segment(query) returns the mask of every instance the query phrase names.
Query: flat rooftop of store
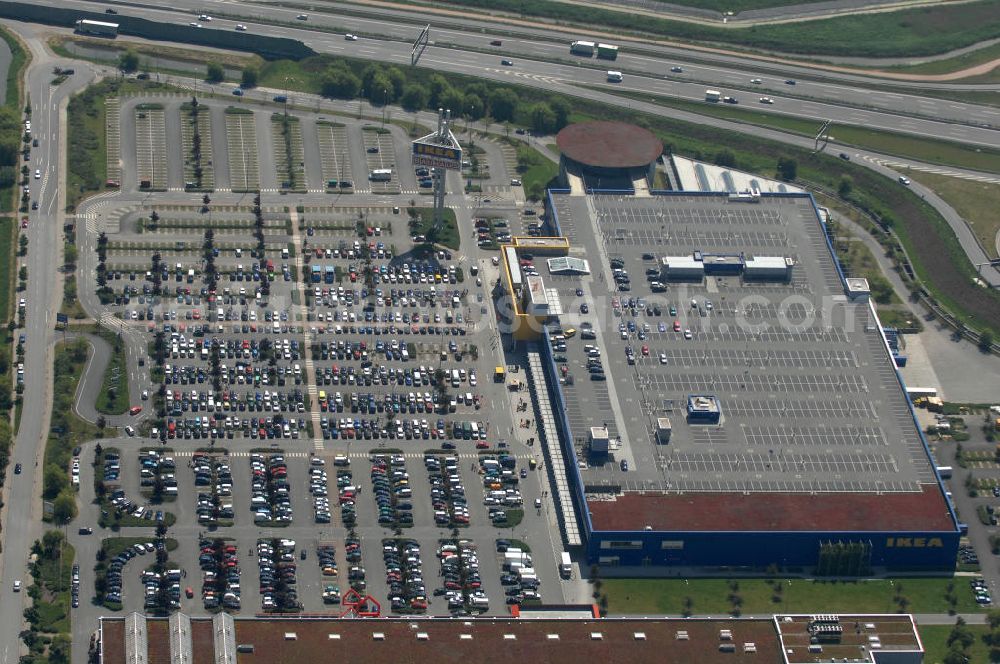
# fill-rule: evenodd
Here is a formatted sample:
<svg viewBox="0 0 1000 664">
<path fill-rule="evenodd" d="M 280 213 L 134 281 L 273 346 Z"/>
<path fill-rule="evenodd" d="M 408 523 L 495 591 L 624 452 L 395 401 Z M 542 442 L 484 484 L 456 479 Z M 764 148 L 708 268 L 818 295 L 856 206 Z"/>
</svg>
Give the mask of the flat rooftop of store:
<svg viewBox="0 0 1000 664">
<path fill-rule="evenodd" d="M 234 622 L 236 646 L 253 645 L 253 653 L 237 650 L 235 663 L 344 661 L 359 664 L 391 662 L 403 664 L 434 662 L 438 664 L 509 664 L 525 661 L 538 661 L 553 664 L 577 664 L 581 661 L 626 661 L 636 664 L 687 664 L 691 662 L 742 664 L 779 664 L 783 662 L 774 621 L 766 619 L 723 620 L 701 619 L 571 619 L 488 617 L 468 619 L 396 618 L 376 619 L 280 619 L 236 618 Z M 126 664 L 124 617 L 103 618 L 104 653 L 103 664 Z M 191 628 L 194 664 L 212 664 L 214 659 L 212 620 L 192 617 Z M 167 619 L 146 620 L 149 664 L 171 661 Z M 719 647 L 724 643 L 735 646 L 731 653 Z"/>
<path fill-rule="evenodd" d="M 597 325 L 609 382 L 588 381 L 582 341 L 571 341 L 565 354 L 577 380 L 564 388 L 572 434 L 581 453 L 591 426 L 608 426 L 612 440 L 611 463 L 589 466 L 582 474 L 594 530 L 889 530 L 952 531 L 955 527 L 874 318 L 866 303 L 848 302 L 821 223 L 809 196 L 763 196 L 758 203 L 730 202 L 727 196 L 682 194 L 647 197 L 553 194 L 552 199 L 561 234 L 570 239 L 571 253 L 590 258 L 593 274 L 579 278 L 543 274 L 547 287 L 560 293 L 563 328 L 588 320 Z M 793 258 L 791 282 L 744 282 L 739 276 L 707 277 L 699 283 L 670 283 L 666 293 L 652 294 L 643 272 L 659 266 L 661 257 L 690 255 L 695 252 Z M 690 395 L 713 395 L 720 401 L 722 426 L 688 424 L 685 413 Z M 661 308 L 662 316 L 615 317 L 609 303 L 631 297 Z M 609 259 L 622 258 L 633 282 L 631 292 L 614 292 Z M 632 320 L 652 326 L 646 340 L 620 340 L 618 324 Z M 670 444 L 655 444 L 653 426 L 660 417 L 671 419 Z M 585 286 L 592 313 L 580 316 L 574 289 Z M 677 306 L 680 325 L 692 331 L 691 341 L 674 331 L 669 305 Z M 638 357 L 635 367 L 625 364 L 625 346 L 630 344 Z M 630 458 L 630 472 L 619 473 L 617 459 Z"/>
</svg>

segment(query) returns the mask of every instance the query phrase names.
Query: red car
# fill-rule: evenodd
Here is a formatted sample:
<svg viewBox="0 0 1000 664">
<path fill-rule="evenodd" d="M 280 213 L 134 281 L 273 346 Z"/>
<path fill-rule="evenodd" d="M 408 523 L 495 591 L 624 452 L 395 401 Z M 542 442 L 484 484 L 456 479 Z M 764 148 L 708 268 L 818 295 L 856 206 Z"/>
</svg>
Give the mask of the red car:
<svg viewBox="0 0 1000 664">
<path fill-rule="evenodd" d="M 489 443 L 485 441 L 480 441 L 476 443 L 476 448 L 479 449 L 489 449 Z"/>
<path fill-rule="evenodd" d="M 29 219 L 28 217 L 23 217 L 21 221 L 21 227 L 22 229 L 26 229 L 28 227 Z"/>
<path fill-rule="evenodd" d="M 642 355 L 644 356 L 648 356 L 649 354 L 649 349 L 648 345 L 643 345 L 641 349 Z"/>
<path fill-rule="evenodd" d="M 185 589 L 185 593 L 187 598 L 193 598 L 194 594 L 193 588 L 191 587 L 186 587 Z"/>
<path fill-rule="evenodd" d="M 136 415 L 142 411 L 142 406 L 134 406 L 129 409 L 129 413 L 132 417 Z"/>
<path fill-rule="evenodd" d="M 679 322 L 680 321 L 675 320 L 673 324 L 673 331 L 678 332 L 682 331 L 681 330 L 681 326 Z"/>
</svg>

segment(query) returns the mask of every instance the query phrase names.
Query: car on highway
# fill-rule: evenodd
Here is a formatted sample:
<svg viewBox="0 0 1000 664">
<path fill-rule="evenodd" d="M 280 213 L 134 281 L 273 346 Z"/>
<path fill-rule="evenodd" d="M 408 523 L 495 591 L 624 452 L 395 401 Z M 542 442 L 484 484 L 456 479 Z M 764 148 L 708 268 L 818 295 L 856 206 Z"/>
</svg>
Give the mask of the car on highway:
<svg viewBox="0 0 1000 664">
<path fill-rule="evenodd" d="M 246 31 L 247 29 L 246 25 L 242 24 L 238 24 L 235 26 L 235 30 L 240 31 Z"/>
<path fill-rule="evenodd" d="M 13 591 L 16 592 L 20 592 L 22 587 L 22 583 L 21 580 L 14 580 L 13 585 Z"/>
<path fill-rule="evenodd" d="M 898 181 L 905 186 L 909 186 L 911 182 L 909 178 L 905 176 L 899 176 Z"/>
<path fill-rule="evenodd" d="M 760 97 L 759 101 L 763 104 L 769 104 L 769 105 L 774 103 L 773 99 L 769 97 Z"/>
<path fill-rule="evenodd" d="M 356 41 L 358 40 L 358 36 L 354 34 L 348 33 L 346 34 L 345 35 L 345 40 L 352 41 Z"/>
<path fill-rule="evenodd" d="M 306 14 L 299 14 L 295 19 L 304 21 L 308 20 L 308 15 Z"/>
<path fill-rule="evenodd" d="M 671 72 L 674 73 L 681 73 L 683 72 L 683 68 L 679 66 L 675 66 L 671 68 Z"/>
<path fill-rule="evenodd" d="M 190 22 L 189 25 L 190 27 L 201 28 L 202 26 L 200 23 L 196 22 Z"/>
<path fill-rule="evenodd" d="M 239 96 L 243 96 L 244 93 L 242 89 L 238 88 L 237 88 L 232 91 L 232 95 Z"/>
<path fill-rule="evenodd" d="M 722 98 L 724 103 L 733 104 L 737 104 L 739 103 L 737 98 L 730 96 L 726 96 Z"/>
<path fill-rule="evenodd" d="M 212 17 L 209 17 L 211 16 L 204 14 L 199 15 L 199 20 L 208 22 L 212 21 Z"/>
<path fill-rule="evenodd" d="M 35 173 L 34 175 L 35 179 L 40 179 L 41 177 L 41 173 L 40 169 L 35 169 Z"/>
<path fill-rule="evenodd" d="M 512 60 L 508 59 L 502 59 L 500 63 L 504 66 L 513 66 L 514 64 Z"/>
<path fill-rule="evenodd" d="M 839 154 L 839 158 L 846 161 L 850 161 L 850 155 L 846 153 L 842 152 L 840 153 Z"/>
<path fill-rule="evenodd" d="M 15 474 L 21 474 L 22 469 L 22 465 L 18 462 L 15 466 L 14 471 Z"/>
<path fill-rule="evenodd" d="M 117 10 L 116 10 L 112 8 L 107 8 L 105 11 L 106 14 L 116 14 L 118 13 Z"/>
<path fill-rule="evenodd" d="M 785 84 L 790 85 L 796 85 L 796 80 L 792 79 L 786 79 L 785 82 Z"/>
<path fill-rule="evenodd" d="M 31 208 L 32 210 L 36 210 L 38 209 L 38 205 L 37 200 L 36 201 L 32 201 Z"/>
<path fill-rule="evenodd" d="M 758 78 L 755 78 L 750 80 L 750 82 L 757 85 L 762 84 L 762 79 Z"/>
<path fill-rule="evenodd" d="M 502 45 L 502 41 L 500 40 L 491 40 L 490 45 L 493 46 L 500 46 Z"/>
</svg>

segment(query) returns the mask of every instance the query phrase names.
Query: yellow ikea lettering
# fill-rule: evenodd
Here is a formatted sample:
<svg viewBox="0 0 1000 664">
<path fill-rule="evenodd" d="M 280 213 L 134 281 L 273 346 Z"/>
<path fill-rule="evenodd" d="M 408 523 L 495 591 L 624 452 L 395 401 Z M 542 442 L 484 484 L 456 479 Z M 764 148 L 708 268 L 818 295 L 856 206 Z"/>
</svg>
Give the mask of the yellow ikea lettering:
<svg viewBox="0 0 1000 664">
<path fill-rule="evenodd" d="M 908 537 L 888 537 L 886 543 L 886 548 L 943 548 L 943 542 L 941 538 L 933 537 L 929 538 L 919 537 L 914 538 Z"/>
</svg>

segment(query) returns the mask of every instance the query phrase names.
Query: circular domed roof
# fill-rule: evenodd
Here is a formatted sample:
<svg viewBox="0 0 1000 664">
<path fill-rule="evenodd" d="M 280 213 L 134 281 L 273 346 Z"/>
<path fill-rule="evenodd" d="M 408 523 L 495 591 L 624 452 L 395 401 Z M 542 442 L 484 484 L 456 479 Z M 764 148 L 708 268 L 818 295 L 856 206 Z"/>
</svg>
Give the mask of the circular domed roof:
<svg viewBox="0 0 1000 664">
<path fill-rule="evenodd" d="M 627 123 L 612 121 L 594 121 L 570 125 L 561 130 L 557 136 L 557 145 L 562 154 L 574 161 L 587 166 L 602 168 L 631 168 L 646 167 L 662 154 L 663 146 L 661 141 L 651 132 L 641 127 Z"/>
</svg>

